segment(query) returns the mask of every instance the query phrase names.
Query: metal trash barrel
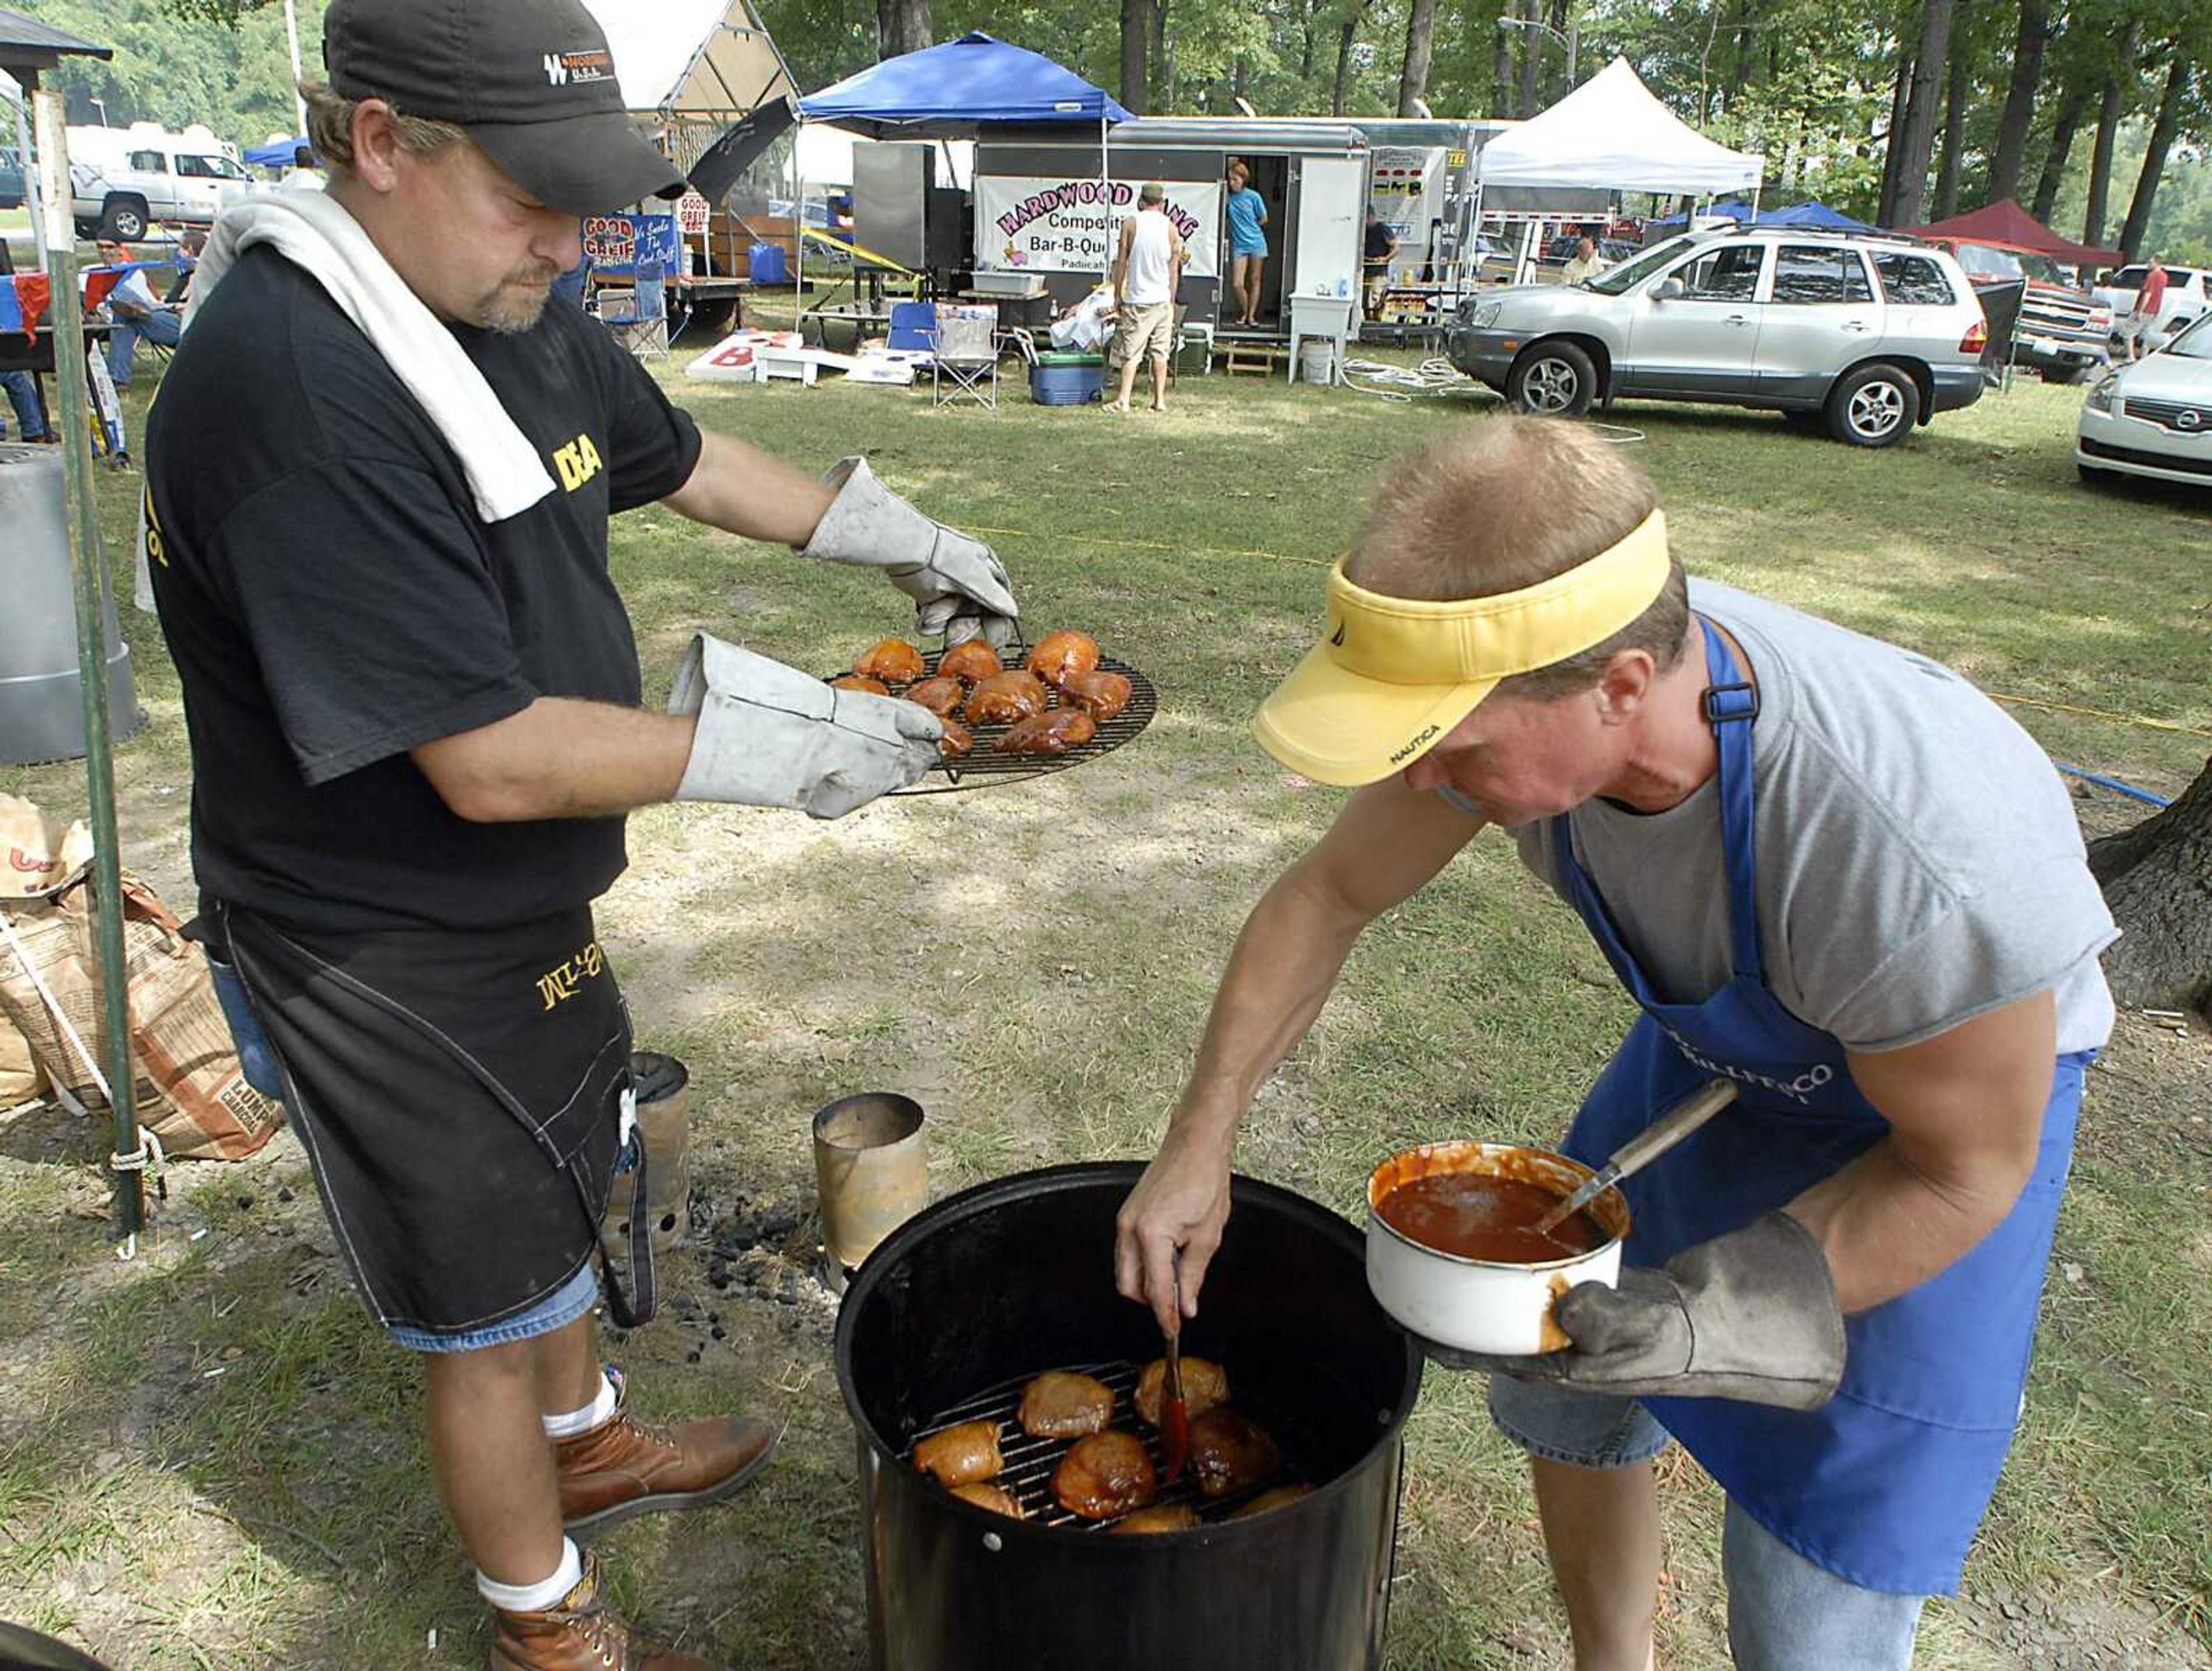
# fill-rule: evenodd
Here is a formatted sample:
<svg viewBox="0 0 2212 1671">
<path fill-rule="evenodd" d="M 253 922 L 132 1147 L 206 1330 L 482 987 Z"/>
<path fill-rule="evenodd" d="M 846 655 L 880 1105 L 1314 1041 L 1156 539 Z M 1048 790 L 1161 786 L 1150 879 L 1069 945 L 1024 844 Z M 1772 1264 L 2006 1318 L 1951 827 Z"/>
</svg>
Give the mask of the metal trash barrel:
<svg viewBox="0 0 2212 1671">
<path fill-rule="evenodd" d="M 73 583 L 67 528 L 67 497 L 62 448 L 0 443 L 0 765 L 81 758 L 85 751 Z M 144 719 L 137 708 L 128 645 L 122 641 L 106 575 L 101 576 L 101 611 L 109 683 L 110 723 L 113 740 L 119 741 L 138 729 Z"/>
</svg>

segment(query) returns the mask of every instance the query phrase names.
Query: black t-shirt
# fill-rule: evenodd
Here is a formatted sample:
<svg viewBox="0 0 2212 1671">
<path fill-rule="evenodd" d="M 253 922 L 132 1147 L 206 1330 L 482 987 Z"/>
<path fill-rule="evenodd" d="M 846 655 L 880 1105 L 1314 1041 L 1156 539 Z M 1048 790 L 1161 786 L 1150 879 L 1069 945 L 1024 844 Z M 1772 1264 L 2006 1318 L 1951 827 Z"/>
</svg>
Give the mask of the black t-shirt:
<svg viewBox="0 0 2212 1671">
<path fill-rule="evenodd" d="M 1389 226 L 1378 220 L 1370 220 L 1365 226 L 1364 240 L 1364 259 L 1370 263 L 1378 262 L 1387 258 L 1395 247 L 1395 238 Z"/>
<path fill-rule="evenodd" d="M 622 818 L 473 824 L 451 812 L 408 755 L 412 747 L 511 717 L 542 695 L 635 705 L 641 691 L 635 637 L 607 570 L 608 516 L 665 497 L 687 481 L 700 453 L 698 430 L 600 326 L 571 308 L 549 305 L 535 329 L 515 336 L 455 326 L 453 334 L 544 460 L 555 491 L 526 511 L 496 524 L 480 521 L 459 461 L 388 365 L 312 277 L 265 247 L 246 253 L 197 317 L 162 383 L 149 422 L 148 542 L 162 625 L 180 678 L 194 764 L 192 852 L 202 893 L 311 929 L 486 928 L 528 921 L 597 898 L 626 864 Z"/>
</svg>

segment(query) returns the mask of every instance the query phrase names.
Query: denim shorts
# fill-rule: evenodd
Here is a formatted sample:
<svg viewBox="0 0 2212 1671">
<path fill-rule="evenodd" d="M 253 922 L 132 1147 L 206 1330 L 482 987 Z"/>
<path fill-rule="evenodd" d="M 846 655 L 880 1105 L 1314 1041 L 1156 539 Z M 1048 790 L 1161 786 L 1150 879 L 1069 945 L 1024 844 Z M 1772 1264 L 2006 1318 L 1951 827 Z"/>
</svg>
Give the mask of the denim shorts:
<svg viewBox="0 0 2212 1671">
<path fill-rule="evenodd" d="M 1729 1600 L 1729 1634 L 1732 1657 L 1739 1671 L 1905 1671 L 1911 1663 L 1923 1597 L 1871 1590 L 1849 1583 L 1789 1547 L 1729 1499 L 1723 1528 L 1723 1567 Z M 1507 1437 L 1534 1455 L 1576 1467 L 1611 1470 L 1649 1461 L 1672 1442 L 1665 1428 L 1636 1400 L 1520 1381 L 1497 1374 L 1490 1381 L 1489 1402 L 1492 1419 Z"/>
<path fill-rule="evenodd" d="M 520 1314 L 489 1325 L 459 1332 L 432 1333 L 395 1324 L 386 1326 L 387 1337 L 401 1346 L 417 1352 L 446 1354 L 478 1351 L 554 1333 L 590 1312 L 599 1301 L 599 1287 L 594 1263 L 588 1258 L 572 1278 L 546 1297 Z"/>
</svg>

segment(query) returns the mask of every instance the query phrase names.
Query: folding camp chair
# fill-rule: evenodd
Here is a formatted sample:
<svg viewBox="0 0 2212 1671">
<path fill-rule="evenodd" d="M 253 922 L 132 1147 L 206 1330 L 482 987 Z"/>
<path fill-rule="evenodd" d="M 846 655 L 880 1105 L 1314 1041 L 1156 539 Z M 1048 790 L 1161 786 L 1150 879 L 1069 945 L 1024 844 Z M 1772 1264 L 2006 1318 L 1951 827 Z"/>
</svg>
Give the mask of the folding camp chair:
<svg viewBox="0 0 2212 1671">
<path fill-rule="evenodd" d="M 942 406 L 969 401 L 995 409 L 998 394 L 999 346 L 997 338 L 998 309 L 994 304 L 961 304 L 940 302 L 934 305 L 934 320 L 931 335 L 933 405 Z"/>
<path fill-rule="evenodd" d="M 665 279 L 658 262 L 640 262 L 633 290 L 604 290 L 599 292 L 602 321 L 615 332 L 617 340 L 634 355 L 641 357 L 665 357 L 669 351 Z"/>
<path fill-rule="evenodd" d="M 896 351 L 927 352 L 932 348 L 936 323 L 936 310 L 933 304 L 919 301 L 895 302 L 890 311 L 887 347 Z"/>
</svg>

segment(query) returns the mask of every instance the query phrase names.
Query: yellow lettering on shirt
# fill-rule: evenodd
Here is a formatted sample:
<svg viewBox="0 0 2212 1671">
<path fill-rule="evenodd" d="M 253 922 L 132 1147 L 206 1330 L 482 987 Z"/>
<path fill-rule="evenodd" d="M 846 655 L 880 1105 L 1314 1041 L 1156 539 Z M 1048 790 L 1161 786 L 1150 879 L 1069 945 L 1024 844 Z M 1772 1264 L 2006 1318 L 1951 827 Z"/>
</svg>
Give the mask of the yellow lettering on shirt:
<svg viewBox="0 0 2212 1671">
<path fill-rule="evenodd" d="M 556 451 L 553 458 L 566 491 L 574 492 L 598 474 L 603 467 L 603 461 L 587 434 L 581 435 Z"/>
<path fill-rule="evenodd" d="M 542 1009 L 550 1010 L 575 995 L 584 982 L 599 976 L 605 966 L 602 947 L 595 941 L 554 969 L 538 979 L 537 986 L 543 1001 Z"/>
<path fill-rule="evenodd" d="M 143 496 L 143 510 L 146 551 L 150 560 L 166 568 L 167 564 L 164 540 L 149 486 Z"/>
</svg>

